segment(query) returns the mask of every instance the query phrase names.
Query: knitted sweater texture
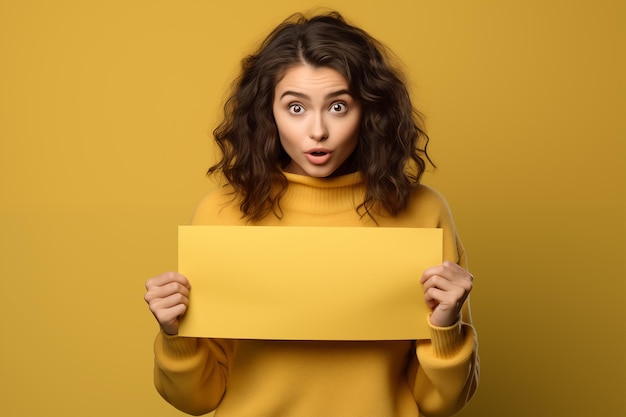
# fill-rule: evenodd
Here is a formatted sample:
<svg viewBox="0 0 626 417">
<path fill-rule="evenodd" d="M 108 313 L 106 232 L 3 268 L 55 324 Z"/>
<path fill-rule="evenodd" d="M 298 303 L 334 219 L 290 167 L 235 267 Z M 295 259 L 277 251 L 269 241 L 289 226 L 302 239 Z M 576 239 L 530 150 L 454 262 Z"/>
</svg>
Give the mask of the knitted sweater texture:
<svg viewBox="0 0 626 417">
<path fill-rule="evenodd" d="M 179 409 L 190 414 L 199 415 L 216 410 L 216 417 L 405 417 L 452 415 L 467 403 L 477 387 L 479 372 L 476 335 L 470 315 L 469 302 L 465 303 L 461 320 L 457 324 L 444 328 L 431 326 L 431 339 L 414 341 L 289 341 L 210 339 L 170 336 L 160 332 L 155 339 L 155 384 L 162 397 Z M 280 201 L 283 217 L 269 216 L 253 225 L 292 226 L 346 226 L 377 227 L 369 216 L 360 216 L 355 209 L 363 200 L 365 189 L 359 173 L 323 179 L 285 173 L 290 185 Z M 444 258 L 467 268 L 464 250 L 459 240 L 446 202 L 440 195 L 428 187 L 421 185 L 415 189 L 407 209 L 396 216 L 375 216 L 379 227 L 436 227 L 444 229 Z M 204 198 L 194 214 L 192 224 L 228 225 L 244 225 L 237 202 L 227 187 L 220 187 Z M 306 242 L 288 244 L 302 244 L 304 249 L 319 254 L 324 248 L 306 248 Z"/>
</svg>

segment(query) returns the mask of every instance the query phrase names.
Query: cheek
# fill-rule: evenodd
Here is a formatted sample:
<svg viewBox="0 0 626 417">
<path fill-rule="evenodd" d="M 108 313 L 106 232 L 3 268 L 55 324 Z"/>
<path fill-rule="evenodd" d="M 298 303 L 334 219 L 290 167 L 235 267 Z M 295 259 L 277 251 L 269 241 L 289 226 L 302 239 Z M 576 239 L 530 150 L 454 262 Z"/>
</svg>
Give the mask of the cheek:
<svg viewBox="0 0 626 417">
<path fill-rule="evenodd" d="M 284 150 L 289 152 L 292 148 L 296 146 L 295 141 L 296 143 L 295 137 L 296 138 L 292 128 L 288 125 L 282 124 L 277 123 L 277 128 L 279 139 L 281 145 Z"/>
<path fill-rule="evenodd" d="M 355 143 L 358 141 L 360 124 L 360 118 L 356 117 L 345 125 L 343 129 L 342 135 L 345 139 L 346 142 Z"/>
<path fill-rule="evenodd" d="M 281 142 L 286 141 L 288 141 L 292 135 L 288 126 L 283 123 L 281 123 L 277 121 L 277 129 Z"/>
<path fill-rule="evenodd" d="M 276 127 L 278 133 L 281 138 L 283 137 L 285 130 L 285 125 L 283 120 L 282 120 L 280 116 L 274 116 L 274 120 Z"/>
<path fill-rule="evenodd" d="M 302 135 L 303 125 L 295 122 L 291 118 L 287 117 L 276 117 L 275 120 L 277 128 L 281 141 L 290 141 L 292 142 L 298 140 Z"/>
</svg>

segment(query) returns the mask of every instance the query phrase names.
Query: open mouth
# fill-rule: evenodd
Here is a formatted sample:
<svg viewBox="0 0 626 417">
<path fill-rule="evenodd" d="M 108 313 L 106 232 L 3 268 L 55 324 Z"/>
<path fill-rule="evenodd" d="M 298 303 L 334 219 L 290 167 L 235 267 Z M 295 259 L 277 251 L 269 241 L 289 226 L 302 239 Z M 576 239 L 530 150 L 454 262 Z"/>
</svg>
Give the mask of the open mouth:
<svg viewBox="0 0 626 417">
<path fill-rule="evenodd" d="M 317 165 L 322 165 L 328 162 L 331 157 L 331 152 L 322 150 L 312 150 L 306 153 L 306 157 L 310 163 Z"/>
</svg>

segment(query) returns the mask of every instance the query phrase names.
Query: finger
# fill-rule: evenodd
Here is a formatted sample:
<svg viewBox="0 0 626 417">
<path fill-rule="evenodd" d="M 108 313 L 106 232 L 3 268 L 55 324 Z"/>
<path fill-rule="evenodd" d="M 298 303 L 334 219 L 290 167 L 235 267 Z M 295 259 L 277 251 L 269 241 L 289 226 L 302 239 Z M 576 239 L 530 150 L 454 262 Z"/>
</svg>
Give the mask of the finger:
<svg viewBox="0 0 626 417">
<path fill-rule="evenodd" d="M 443 265 L 447 277 L 449 274 L 449 279 L 454 280 L 467 280 L 471 282 L 474 278 L 472 274 L 468 271 L 459 265 L 455 263 L 448 261 L 444 261 L 442 265 Z"/>
<path fill-rule="evenodd" d="M 445 292 L 439 289 L 435 288 L 431 288 L 424 292 L 424 299 L 426 304 L 429 308 L 434 309 L 439 305 L 444 297 Z"/>
<path fill-rule="evenodd" d="M 445 291 L 449 290 L 453 288 L 455 284 L 451 281 L 444 277 L 440 275 L 433 275 L 423 282 L 423 288 L 425 292 L 431 288 L 437 288 Z"/>
<path fill-rule="evenodd" d="M 189 288 L 188 288 L 177 282 L 172 282 L 161 286 L 152 288 L 146 292 L 153 298 L 164 298 L 174 294 L 180 293 L 188 297 L 190 292 Z"/>
<path fill-rule="evenodd" d="M 457 287 L 451 287 L 451 289 L 446 290 L 439 288 L 435 287 L 431 287 L 424 292 L 424 297 L 427 302 L 436 301 L 438 304 L 455 305 L 464 297 L 464 292 L 461 288 Z"/>
<path fill-rule="evenodd" d="M 155 298 L 149 302 L 150 309 L 154 312 L 161 310 L 165 310 L 181 304 L 187 306 L 189 305 L 189 298 L 181 293 L 175 293 L 163 298 Z"/>
<path fill-rule="evenodd" d="M 457 265 L 453 263 L 445 260 L 442 264 L 438 265 L 428 268 L 423 272 L 421 280 L 423 282 L 434 276 L 439 276 L 443 277 L 447 279 L 452 279 L 456 275 L 461 273 L 456 269 L 459 268 L 462 272 L 464 269 Z"/>
<path fill-rule="evenodd" d="M 460 296 L 465 297 L 471 292 L 472 288 L 472 284 L 471 280 L 458 280 L 454 281 L 438 275 L 431 277 L 423 284 L 423 290 L 426 291 L 431 288 L 437 288 L 445 291 L 449 291 L 459 295 Z"/>
<path fill-rule="evenodd" d="M 177 315 L 173 316 L 174 318 L 178 315 L 183 313 L 187 310 L 188 306 L 188 302 L 176 302 L 176 300 L 161 300 L 160 302 L 155 304 L 152 310 L 155 315 L 160 316 L 166 315 L 172 311 L 178 311 Z"/>
<path fill-rule="evenodd" d="M 151 279 L 146 282 L 146 288 L 157 287 L 165 285 L 172 282 L 177 282 L 182 285 L 188 288 L 191 288 L 190 282 L 188 280 L 185 276 L 176 272 L 166 272 L 155 277 Z"/>
<path fill-rule="evenodd" d="M 159 311 L 154 314 L 161 327 L 169 334 L 177 334 L 178 328 L 179 318 L 184 315 L 187 309 L 184 305 L 181 304 L 168 309 Z"/>
<path fill-rule="evenodd" d="M 438 265 L 426 269 L 423 271 L 422 276 L 420 280 L 421 283 L 423 283 L 433 276 L 442 274 L 443 272 L 443 267 L 442 265 Z"/>
<path fill-rule="evenodd" d="M 187 297 L 189 296 L 190 290 L 188 287 L 184 286 L 178 282 L 171 282 L 160 286 L 152 287 L 152 286 L 148 289 L 144 296 L 145 301 L 149 303 L 153 300 L 164 298 L 177 293 L 181 293 Z"/>
<path fill-rule="evenodd" d="M 425 283 L 424 290 L 424 296 L 427 304 L 431 307 L 441 304 L 449 306 L 456 306 L 462 304 L 470 292 L 461 286 L 456 285 L 449 281 L 436 276 L 431 278 Z"/>
<path fill-rule="evenodd" d="M 172 282 L 176 282 L 189 289 L 192 287 L 188 279 L 183 275 L 176 272 L 166 272 L 148 280 L 146 283 L 146 289 L 163 286 Z"/>
<path fill-rule="evenodd" d="M 188 307 L 184 304 L 176 304 L 166 308 L 162 308 L 156 309 L 153 313 L 157 319 L 161 323 L 169 323 L 173 321 L 178 319 L 179 317 L 185 313 Z"/>
<path fill-rule="evenodd" d="M 443 264 L 426 269 L 423 274 L 420 281 L 424 283 L 434 277 L 438 276 L 461 286 L 467 290 L 471 289 L 474 277 L 468 271 L 456 264 L 445 260 Z"/>
</svg>

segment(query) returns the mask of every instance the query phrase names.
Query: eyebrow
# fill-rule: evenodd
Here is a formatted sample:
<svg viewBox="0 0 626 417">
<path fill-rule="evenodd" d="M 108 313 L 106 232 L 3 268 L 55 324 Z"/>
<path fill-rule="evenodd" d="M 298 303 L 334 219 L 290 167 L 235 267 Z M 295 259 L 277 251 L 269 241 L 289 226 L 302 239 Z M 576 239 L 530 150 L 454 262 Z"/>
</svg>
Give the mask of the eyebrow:
<svg viewBox="0 0 626 417">
<path fill-rule="evenodd" d="M 280 99 L 281 99 L 286 96 L 290 95 L 303 99 L 310 99 L 310 97 L 306 94 L 295 91 L 288 90 L 281 94 Z M 346 89 L 342 89 L 328 94 L 323 98 L 328 99 L 343 95 L 348 95 L 352 97 L 351 93 Z"/>
</svg>

